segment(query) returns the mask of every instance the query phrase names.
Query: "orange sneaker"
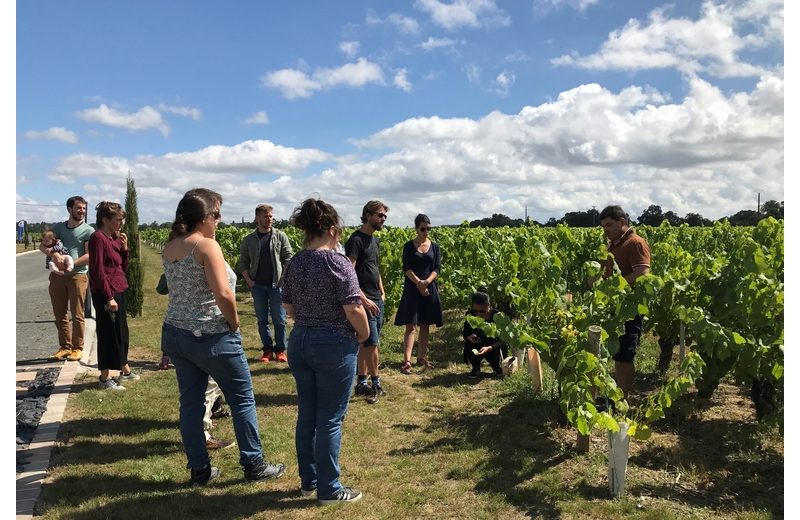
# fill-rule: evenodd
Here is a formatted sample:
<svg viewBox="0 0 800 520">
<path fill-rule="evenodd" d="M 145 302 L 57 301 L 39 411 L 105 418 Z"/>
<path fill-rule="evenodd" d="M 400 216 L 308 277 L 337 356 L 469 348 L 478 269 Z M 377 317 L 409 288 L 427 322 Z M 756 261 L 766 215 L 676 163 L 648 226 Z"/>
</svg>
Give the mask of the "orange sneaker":
<svg viewBox="0 0 800 520">
<path fill-rule="evenodd" d="M 260 358 L 260 362 L 267 363 L 271 361 L 272 359 L 272 353 L 270 352 L 264 352 Z"/>
<path fill-rule="evenodd" d="M 288 362 L 288 360 L 285 351 L 280 351 L 282 352 L 278 352 L 275 358 L 276 362 Z"/>
</svg>

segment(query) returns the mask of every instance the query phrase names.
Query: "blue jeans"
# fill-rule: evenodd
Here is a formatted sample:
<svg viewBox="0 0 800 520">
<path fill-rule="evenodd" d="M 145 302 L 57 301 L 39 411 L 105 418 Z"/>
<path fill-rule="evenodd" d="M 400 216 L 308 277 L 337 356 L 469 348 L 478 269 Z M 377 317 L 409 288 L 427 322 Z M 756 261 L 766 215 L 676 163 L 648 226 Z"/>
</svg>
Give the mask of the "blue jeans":
<svg viewBox="0 0 800 520">
<path fill-rule="evenodd" d="M 378 306 L 378 313 L 374 316 L 367 313 L 370 333 L 369 337 L 364 342 L 364 347 L 379 346 L 380 335 L 384 319 L 384 301 L 380 299 L 369 299 Z"/>
<path fill-rule="evenodd" d="M 259 334 L 262 342 L 262 348 L 263 352 L 280 352 L 286 350 L 285 337 L 285 332 L 286 314 L 281 302 L 281 292 L 279 288 L 274 288 L 270 285 L 254 285 L 251 289 L 255 311 L 257 318 Z M 274 346 L 270 330 L 269 317 L 271 317 L 275 332 L 275 339 Z"/>
<path fill-rule="evenodd" d="M 340 469 L 338 462 L 342 435 L 342 423 L 347 411 L 351 390 L 355 377 L 358 343 L 355 338 L 349 338 L 328 329 L 296 325 L 289 336 L 288 362 L 297 385 L 298 409 L 295 437 L 299 473 L 303 490 L 317 488 L 317 497 L 330 497 L 342 487 L 339 481 Z"/>
<path fill-rule="evenodd" d="M 180 396 L 180 411 L 179 424 L 189 469 L 203 469 L 210 461 L 206 445 L 203 422 L 205 411 L 205 396 L 209 375 L 217 382 L 230 408 L 236 439 L 240 452 L 240 464 L 244 466 L 258 462 L 263 457 L 256 412 L 251 374 L 244 352 L 240 333 L 226 332 L 196 336 L 193 332 L 164 323 L 162 329 L 162 350 L 171 360 L 175 367 Z"/>
</svg>

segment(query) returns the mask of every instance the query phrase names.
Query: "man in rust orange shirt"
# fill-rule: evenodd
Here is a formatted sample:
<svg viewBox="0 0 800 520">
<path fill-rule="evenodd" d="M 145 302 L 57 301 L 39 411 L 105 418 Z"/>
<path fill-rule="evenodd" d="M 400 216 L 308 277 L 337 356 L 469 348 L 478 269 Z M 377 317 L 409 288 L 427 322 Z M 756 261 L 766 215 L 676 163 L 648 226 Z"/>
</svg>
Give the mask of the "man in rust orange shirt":
<svg viewBox="0 0 800 520">
<path fill-rule="evenodd" d="M 608 206 L 602 210 L 599 216 L 601 226 L 608 241 L 608 251 L 614 256 L 609 258 L 605 266 L 605 277 L 611 276 L 613 272 L 613 265 L 615 261 L 621 274 L 630 285 L 634 284 L 637 278 L 648 273 L 650 269 L 650 248 L 645 239 L 636 234 L 634 229 L 630 227 L 627 213 L 619 206 Z M 634 375 L 634 357 L 639 344 L 642 331 L 642 316 L 638 315 L 625 323 L 625 334 L 619 337 L 620 349 L 613 357 L 615 361 L 615 379 L 618 385 L 623 391 L 626 399 L 633 385 Z"/>
</svg>

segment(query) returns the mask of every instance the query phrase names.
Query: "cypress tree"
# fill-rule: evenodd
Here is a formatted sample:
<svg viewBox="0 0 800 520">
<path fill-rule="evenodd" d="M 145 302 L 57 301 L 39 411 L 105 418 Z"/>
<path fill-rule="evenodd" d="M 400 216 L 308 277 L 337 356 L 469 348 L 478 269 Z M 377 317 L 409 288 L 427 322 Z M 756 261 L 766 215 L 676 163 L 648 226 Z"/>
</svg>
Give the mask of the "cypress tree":
<svg viewBox="0 0 800 520">
<path fill-rule="evenodd" d="M 141 260 L 139 227 L 138 222 L 137 195 L 133 178 L 129 172 L 126 182 L 127 186 L 125 203 L 126 219 L 123 230 L 128 237 L 129 259 L 129 265 L 127 276 L 129 286 L 126 292 L 127 313 L 132 317 L 142 316 L 143 298 L 144 267 Z"/>
</svg>

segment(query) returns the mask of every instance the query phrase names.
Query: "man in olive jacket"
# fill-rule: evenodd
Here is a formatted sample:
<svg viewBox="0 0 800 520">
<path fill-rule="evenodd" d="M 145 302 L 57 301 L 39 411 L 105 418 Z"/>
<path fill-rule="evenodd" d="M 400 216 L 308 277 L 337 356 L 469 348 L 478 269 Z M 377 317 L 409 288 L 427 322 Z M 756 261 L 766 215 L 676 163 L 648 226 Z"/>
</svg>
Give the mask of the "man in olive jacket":
<svg viewBox="0 0 800 520">
<path fill-rule="evenodd" d="M 277 286 L 283 270 L 293 253 L 287 235 L 283 232 L 273 227 L 273 209 L 271 205 L 261 204 L 255 208 L 255 221 L 257 228 L 243 239 L 240 249 L 239 261 L 237 266 L 251 291 L 263 350 L 261 361 L 266 363 L 270 361 L 287 362 L 285 335 L 286 313 L 282 306 L 280 290 Z M 268 319 L 271 316 L 275 337 L 273 342 Z"/>
</svg>

